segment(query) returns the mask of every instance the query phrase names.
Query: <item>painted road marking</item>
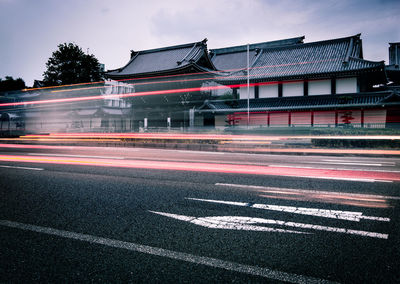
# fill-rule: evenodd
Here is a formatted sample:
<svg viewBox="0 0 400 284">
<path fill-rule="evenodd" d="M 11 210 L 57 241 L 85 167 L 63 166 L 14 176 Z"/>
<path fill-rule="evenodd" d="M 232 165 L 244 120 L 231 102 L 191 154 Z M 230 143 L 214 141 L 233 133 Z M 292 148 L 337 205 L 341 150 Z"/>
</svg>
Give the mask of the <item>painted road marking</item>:
<svg viewBox="0 0 400 284">
<path fill-rule="evenodd" d="M 0 165 L 1 168 L 5 168 L 20 169 L 31 170 L 35 170 L 39 171 L 44 170 L 43 168 L 39 168 L 25 167 L 14 166 Z"/>
<path fill-rule="evenodd" d="M 121 160 L 125 159 L 124 157 L 120 157 L 104 156 L 96 156 L 82 155 L 78 155 L 60 154 L 51 154 L 33 153 L 28 153 L 28 155 L 35 156 L 48 156 L 63 157 L 67 157 L 84 158 L 92 158 L 109 159 L 117 159 Z"/>
<path fill-rule="evenodd" d="M 269 279 L 293 283 L 335 283 L 326 280 L 275 270 L 254 266 L 208 257 L 199 256 L 191 254 L 138 244 L 122 241 L 69 231 L 54 229 L 54 228 L 38 226 L 16 222 L 5 220 L 0 220 L 0 225 L 12 228 L 35 232 L 70 239 L 116 248 L 152 255 L 159 256 L 191 263 L 209 266 L 215 268 L 219 268 L 231 271 L 262 277 Z"/>
<path fill-rule="evenodd" d="M 148 211 L 155 214 L 156 214 L 173 218 L 179 220 L 188 222 L 205 227 L 210 228 L 222 229 L 237 230 L 268 232 L 288 233 L 301 234 L 310 234 L 310 233 L 299 231 L 288 230 L 276 228 L 258 226 L 250 225 L 260 223 L 265 224 L 280 225 L 282 224 L 277 223 L 281 221 L 256 218 L 227 216 L 221 217 L 209 217 L 199 218 L 188 216 L 167 213 L 154 211 Z"/>
<path fill-rule="evenodd" d="M 278 229 L 274 228 L 255 226 L 251 224 L 268 224 L 292 227 L 306 229 L 340 233 L 365 237 L 388 239 L 389 235 L 375 232 L 348 229 L 344 228 L 325 226 L 313 224 L 289 222 L 278 220 L 270 219 L 235 216 L 226 216 L 204 217 L 196 217 L 153 211 L 149 211 L 149 212 L 179 220 L 189 222 L 203 227 L 219 229 L 242 230 L 258 231 L 279 232 Z M 285 233 L 303 233 L 305 232 L 291 231 L 285 231 Z"/>
<path fill-rule="evenodd" d="M 371 216 L 365 216 L 362 212 L 346 211 L 332 210 L 313 208 L 298 207 L 286 206 L 282 206 L 266 204 L 249 203 L 218 200 L 203 199 L 193 198 L 186 198 L 186 199 L 198 201 L 214 203 L 254 208 L 282 212 L 312 216 L 336 219 L 359 222 L 362 219 L 378 221 L 386 222 L 390 222 L 390 218 L 379 217 Z"/>
<path fill-rule="evenodd" d="M 217 183 L 214 185 L 219 186 L 236 187 L 241 188 L 254 189 L 262 191 L 266 191 L 265 190 L 273 192 L 282 192 L 282 191 L 286 193 L 289 192 L 307 193 L 322 194 L 332 194 L 336 195 L 349 196 L 361 198 L 379 198 L 396 200 L 400 200 L 400 197 L 392 196 L 378 195 L 368 194 L 348 193 L 344 192 L 322 191 L 298 189 L 281 188 L 275 187 L 271 187 L 252 185 L 233 184 L 223 183 Z"/>
</svg>

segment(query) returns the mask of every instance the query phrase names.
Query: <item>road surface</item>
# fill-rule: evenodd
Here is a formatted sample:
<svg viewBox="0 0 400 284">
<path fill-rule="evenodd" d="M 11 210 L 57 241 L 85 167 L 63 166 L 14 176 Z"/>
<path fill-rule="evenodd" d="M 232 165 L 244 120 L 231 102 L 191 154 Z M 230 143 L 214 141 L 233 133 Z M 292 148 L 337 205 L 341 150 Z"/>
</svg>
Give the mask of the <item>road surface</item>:
<svg viewBox="0 0 400 284">
<path fill-rule="evenodd" d="M 177 282 L 332 283 L 394 283 L 399 280 L 400 238 L 400 159 L 363 157 L 258 155 L 214 152 L 175 151 L 173 150 L 42 146 L 0 147 L 0 241 L 0 282 L 125 282 L 156 283 Z"/>
</svg>

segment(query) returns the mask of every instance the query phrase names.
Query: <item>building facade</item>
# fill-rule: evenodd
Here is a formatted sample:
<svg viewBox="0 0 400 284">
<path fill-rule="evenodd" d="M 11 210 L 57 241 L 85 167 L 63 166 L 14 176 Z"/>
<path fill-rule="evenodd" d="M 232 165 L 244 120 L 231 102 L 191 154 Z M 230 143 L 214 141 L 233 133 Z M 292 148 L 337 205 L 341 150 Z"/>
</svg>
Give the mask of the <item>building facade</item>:
<svg viewBox="0 0 400 284">
<path fill-rule="evenodd" d="M 228 73 L 215 78 L 218 83 L 232 88 L 231 100 L 208 100 L 197 111 L 197 115 L 203 115 L 207 125 L 214 125 L 221 128 L 228 126 L 273 127 L 353 127 L 376 128 L 399 127 L 399 96 L 397 90 L 385 88 L 388 82 L 385 62 L 374 62 L 363 59 L 361 35 L 309 43 L 303 43 L 303 37 L 251 45 L 245 46 L 211 50 L 212 59 L 216 67 L 229 68 Z M 249 57 L 249 70 L 245 65 L 247 53 Z"/>
<path fill-rule="evenodd" d="M 131 51 L 131 58 L 125 66 L 105 73 L 106 80 L 100 83 L 84 85 L 33 89 L 22 92 L 0 96 L 0 132 L 12 130 L 33 133 L 64 132 L 121 132 L 187 130 L 210 128 L 228 129 L 244 127 L 251 128 L 294 127 L 340 127 L 377 128 L 400 127 L 400 79 L 399 60 L 400 43 L 389 43 L 389 65 L 364 59 L 360 34 L 352 36 L 315 42 L 305 43 L 304 36 L 274 41 L 216 49 L 207 50 L 207 40 L 192 43 L 141 51 Z M 56 103 L 37 104 L 33 102 L 51 100 Z"/>
</svg>

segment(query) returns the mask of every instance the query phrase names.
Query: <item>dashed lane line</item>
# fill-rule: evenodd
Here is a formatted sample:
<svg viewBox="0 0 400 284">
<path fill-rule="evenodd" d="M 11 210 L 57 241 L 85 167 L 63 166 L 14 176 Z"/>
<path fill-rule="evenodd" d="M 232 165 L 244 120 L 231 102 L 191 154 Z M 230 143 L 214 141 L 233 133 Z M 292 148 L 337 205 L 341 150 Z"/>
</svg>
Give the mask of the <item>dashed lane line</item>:
<svg viewBox="0 0 400 284">
<path fill-rule="evenodd" d="M 30 170 L 34 170 L 38 171 L 45 170 L 42 168 L 36 168 L 28 167 L 12 166 L 4 165 L 0 165 L 1 168 L 5 168 L 18 169 Z"/>
</svg>

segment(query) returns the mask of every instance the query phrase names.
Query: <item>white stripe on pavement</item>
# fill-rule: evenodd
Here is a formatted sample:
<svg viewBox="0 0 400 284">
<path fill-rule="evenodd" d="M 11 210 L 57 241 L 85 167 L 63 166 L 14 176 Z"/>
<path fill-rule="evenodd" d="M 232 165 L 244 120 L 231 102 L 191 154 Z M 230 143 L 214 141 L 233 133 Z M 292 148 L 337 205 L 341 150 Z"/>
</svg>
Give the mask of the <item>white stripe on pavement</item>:
<svg viewBox="0 0 400 284">
<path fill-rule="evenodd" d="M 255 227 L 259 227 L 258 231 L 277 232 L 281 232 L 276 229 L 267 227 L 255 226 L 247 227 L 251 224 L 268 224 L 293 227 L 298 228 L 315 230 L 355 235 L 366 237 L 385 239 L 388 239 L 389 235 L 381 233 L 367 231 L 355 230 L 344 228 L 325 226 L 313 224 L 290 222 L 279 220 L 238 216 L 223 216 L 201 217 L 196 217 L 153 211 L 148 211 L 156 214 L 191 223 L 208 228 L 238 230 L 247 230 L 256 231 Z M 284 233 L 301 233 L 297 231 L 286 231 L 285 229 Z M 266 228 L 266 230 L 261 229 Z"/>
<path fill-rule="evenodd" d="M 0 225 L 12 228 L 52 235 L 64 238 L 77 240 L 95 244 L 138 252 L 151 255 L 159 256 L 191 263 L 209 266 L 251 275 L 258 276 L 274 280 L 293 283 L 335 283 L 326 280 L 275 270 L 254 266 L 208 257 L 199 256 L 191 254 L 173 251 L 160 248 L 143 245 L 85 234 L 55 229 L 54 228 L 38 226 L 16 222 L 5 220 L 0 220 Z"/>
<path fill-rule="evenodd" d="M 1 168 L 5 168 L 18 169 L 30 170 L 34 170 L 39 171 L 44 170 L 43 168 L 39 168 L 25 167 L 14 166 L 0 165 Z"/>
<path fill-rule="evenodd" d="M 350 221 L 354 221 L 358 222 L 362 219 L 372 220 L 377 221 L 389 222 L 390 218 L 379 217 L 371 216 L 364 216 L 362 212 L 331 210 L 315 208 L 296 207 L 288 206 L 282 206 L 266 204 L 249 203 L 218 200 L 203 199 L 193 198 L 186 198 L 186 199 L 198 201 L 214 203 L 230 205 L 247 207 L 274 211 L 305 215 L 327 218 L 337 219 Z"/>
</svg>

